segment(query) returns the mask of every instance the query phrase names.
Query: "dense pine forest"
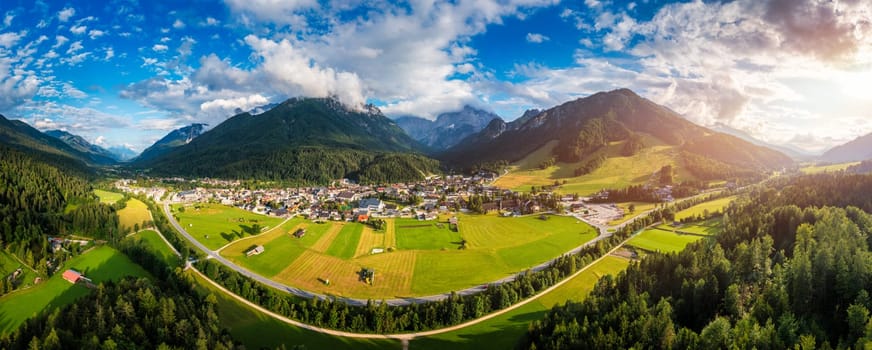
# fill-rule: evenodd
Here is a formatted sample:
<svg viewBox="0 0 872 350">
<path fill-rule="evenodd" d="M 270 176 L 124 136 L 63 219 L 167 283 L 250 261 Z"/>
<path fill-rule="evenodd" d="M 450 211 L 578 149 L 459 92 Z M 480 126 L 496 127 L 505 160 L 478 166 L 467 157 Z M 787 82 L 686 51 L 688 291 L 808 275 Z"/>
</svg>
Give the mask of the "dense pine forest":
<svg viewBox="0 0 872 350">
<path fill-rule="evenodd" d="M 532 349 L 598 348 L 665 348 L 688 349 L 739 348 L 777 349 L 782 348 L 864 348 L 872 343 L 872 326 L 869 311 L 872 306 L 872 254 L 869 249 L 872 244 L 872 216 L 866 213 L 872 209 L 872 177 L 838 174 L 783 179 L 761 186 L 749 195 L 728 207 L 723 218 L 725 228 L 715 241 L 702 240 L 677 254 L 648 256 L 615 278 L 603 277 L 585 302 L 572 302 L 556 307 L 542 320 L 532 324 L 520 347 Z"/>
</svg>

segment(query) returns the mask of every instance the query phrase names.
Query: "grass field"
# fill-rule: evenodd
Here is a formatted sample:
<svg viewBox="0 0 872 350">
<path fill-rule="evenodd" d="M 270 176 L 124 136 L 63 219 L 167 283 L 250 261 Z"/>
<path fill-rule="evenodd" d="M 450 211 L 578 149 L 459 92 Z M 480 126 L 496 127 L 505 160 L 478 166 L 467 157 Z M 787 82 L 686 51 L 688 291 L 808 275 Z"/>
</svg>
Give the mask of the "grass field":
<svg viewBox="0 0 872 350">
<path fill-rule="evenodd" d="M 547 261 L 594 238 L 597 234 L 595 229 L 570 217 L 551 216 L 542 221 L 537 215 L 517 218 L 504 218 L 493 215 L 459 215 L 459 233 L 448 229 L 447 223 L 441 222 L 443 227 L 439 228 L 434 221 L 421 221 L 410 219 L 389 219 L 385 232 L 374 232 L 371 228 L 355 223 L 333 222 L 317 224 L 306 221 L 292 221 L 280 230 L 230 244 L 221 254 L 247 269 L 286 284 L 321 293 L 359 298 L 376 298 L 410 297 L 435 294 L 462 289 L 502 278 Z M 375 284 L 370 285 L 360 281 L 357 274 L 363 268 L 373 268 L 376 272 Z M 307 229 L 306 237 L 298 240 L 286 234 L 299 225 Z M 258 256 L 245 257 L 244 253 L 256 244 L 262 244 L 266 251 Z M 371 255 L 372 248 L 383 248 L 396 247 L 394 251 Z M 467 249 L 459 250 L 461 239 L 467 239 Z"/>
<path fill-rule="evenodd" d="M 694 242 L 703 238 L 702 236 L 676 233 L 660 229 L 654 228 L 644 231 L 629 241 L 628 244 L 635 247 L 654 252 L 660 252 L 664 253 L 677 252 L 682 250 L 690 243 Z"/>
<path fill-rule="evenodd" d="M 421 221 L 414 219 L 395 219 L 394 228 L 396 233 L 396 244 L 398 249 L 421 250 L 457 249 L 462 238 L 460 234 L 448 228 L 449 225 L 443 222 L 425 221 Z M 436 225 L 441 225 L 441 228 Z"/>
<path fill-rule="evenodd" d="M 161 238 L 158 233 L 152 230 L 144 230 L 129 238 L 136 239 L 142 241 L 163 259 L 169 266 L 177 266 L 181 263 L 180 259 L 172 250 Z"/>
<path fill-rule="evenodd" d="M 530 322 L 542 319 L 549 308 L 569 300 L 581 301 L 589 294 L 598 279 L 603 275 L 610 274 L 614 275 L 625 269 L 629 264 L 629 260 L 610 256 L 599 262 L 575 278 L 550 293 L 515 310 L 473 326 L 452 332 L 424 338 L 416 339 L 410 342 L 409 350 L 430 349 L 438 350 L 445 349 L 469 350 L 492 349 L 512 349 L 525 333 Z"/>
<path fill-rule="evenodd" d="M 715 218 L 705 221 L 681 225 L 678 227 L 674 227 L 670 224 L 662 224 L 655 227 L 658 229 L 671 232 L 676 231 L 680 233 L 687 233 L 705 236 L 711 236 L 719 234 L 721 232 L 723 223 L 721 218 Z"/>
<path fill-rule="evenodd" d="M 501 176 L 493 185 L 503 188 L 508 188 L 518 191 L 530 191 L 531 186 L 553 185 L 555 181 L 567 182 L 557 190 L 562 193 L 576 193 L 587 196 L 604 188 L 622 188 L 631 185 L 646 183 L 655 171 L 668 164 L 676 169 L 676 181 L 693 180 L 692 176 L 681 167 L 674 146 L 664 145 L 650 137 L 646 137 L 646 144 L 651 145 L 634 156 L 626 157 L 619 154 L 623 146 L 622 142 L 616 142 L 588 157 L 588 159 L 603 153 L 609 157 L 599 168 L 587 175 L 575 176 L 574 170 L 586 163 L 587 159 L 574 163 L 559 163 L 545 169 L 538 168 L 538 164 L 550 157 L 548 147 L 554 148 L 550 143 L 512 165 L 508 174 Z"/>
<path fill-rule="evenodd" d="M 212 294 L 216 296 L 217 300 L 218 315 L 221 326 L 228 329 L 233 338 L 242 342 L 248 349 L 259 349 L 263 348 L 274 349 L 283 346 L 289 349 L 297 345 L 302 345 L 309 349 L 401 349 L 400 341 L 393 340 L 383 340 L 357 339 L 336 337 L 319 333 L 296 327 L 274 319 L 224 294 L 212 285 L 195 274 L 189 273 L 196 283 L 199 291 L 205 295 Z"/>
<path fill-rule="evenodd" d="M 43 311 L 49 311 L 70 303 L 76 299 L 87 294 L 90 290 L 81 285 L 73 285 L 63 279 L 60 272 L 35 286 L 25 290 L 17 291 L 0 298 L 0 333 L 8 333 L 16 328 L 27 319 L 34 316 Z M 116 280 L 126 276 L 136 276 L 145 277 L 149 275 L 143 268 L 133 262 L 123 254 L 107 246 L 101 246 L 75 258 L 66 263 L 62 271 L 71 268 L 81 272 L 96 283 L 112 280 Z"/>
<path fill-rule="evenodd" d="M 689 217 L 693 217 L 704 214 L 705 210 L 711 213 L 718 211 L 722 212 L 724 208 L 728 206 L 730 202 L 736 199 L 736 196 L 727 197 L 718 199 L 711 201 L 701 203 L 681 211 L 675 214 L 675 220 L 681 220 Z"/>
<path fill-rule="evenodd" d="M 139 200 L 134 198 L 132 198 L 126 202 L 126 207 L 118 212 L 119 220 L 119 224 L 123 227 L 129 228 L 132 230 L 136 224 L 142 225 L 143 222 L 151 220 L 151 215 L 146 204 Z"/>
<path fill-rule="evenodd" d="M 172 205 L 172 213 L 177 217 L 179 222 L 192 236 L 210 249 L 217 249 L 237 239 L 267 230 L 281 223 L 284 219 L 257 214 L 238 208 L 216 204 L 207 204 L 187 205 L 182 213 L 180 209 L 183 205 Z"/>
<path fill-rule="evenodd" d="M 343 259 L 349 259 L 354 257 L 361 237 L 364 226 L 364 224 L 356 223 L 351 223 L 343 226 L 337 237 L 332 242 L 326 252 L 329 255 Z"/>
<path fill-rule="evenodd" d="M 21 283 L 18 288 L 25 288 L 33 285 L 34 278 L 38 275 L 33 270 L 21 263 L 10 253 L 4 250 L 0 250 L 0 278 L 4 278 L 10 275 L 19 268 L 21 268 L 23 276 L 19 276 Z"/>
<path fill-rule="evenodd" d="M 119 201 L 124 198 L 124 195 L 120 193 L 112 192 L 98 189 L 94 189 L 94 194 L 98 196 L 101 203 L 108 204 L 113 204 Z"/>
<path fill-rule="evenodd" d="M 846 163 L 833 164 L 823 165 L 812 165 L 801 168 L 800 171 L 806 174 L 814 174 L 828 172 L 833 172 L 845 170 L 847 168 L 854 165 L 860 164 L 860 162 L 848 162 Z"/>
</svg>

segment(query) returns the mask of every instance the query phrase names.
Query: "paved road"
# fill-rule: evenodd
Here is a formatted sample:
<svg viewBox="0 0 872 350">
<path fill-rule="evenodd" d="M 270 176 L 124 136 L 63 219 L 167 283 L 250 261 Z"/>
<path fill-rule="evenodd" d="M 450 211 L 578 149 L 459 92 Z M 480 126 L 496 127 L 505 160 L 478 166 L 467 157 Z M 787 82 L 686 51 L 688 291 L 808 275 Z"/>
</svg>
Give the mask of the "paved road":
<svg viewBox="0 0 872 350">
<path fill-rule="evenodd" d="M 275 289 L 296 295 L 305 298 L 312 298 L 327 299 L 328 296 L 286 285 L 248 270 L 223 257 L 216 251 L 211 250 L 198 241 L 185 230 L 173 217 L 168 203 L 164 203 L 164 212 L 170 222 L 175 228 L 180 233 L 188 240 L 207 255 L 207 258 L 215 259 L 226 266 L 246 276 Z M 444 300 L 450 297 L 451 292 L 419 297 L 387 299 L 383 301 L 391 306 L 399 306 L 413 304 L 419 304 Z M 486 285 L 497 285 L 513 281 L 520 275 L 527 272 L 526 271 L 485 284 L 454 292 L 458 295 L 469 295 L 482 292 L 486 289 Z M 625 223 L 614 227 L 598 227 L 600 234 L 595 238 L 575 248 L 564 254 L 575 254 L 585 247 L 595 244 L 599 241 L 612 236 L 608 229 L 623 227 Z M 370 299 L 361 299 L 329 296 L 329 298 L 335 300 L 358 306 L 365 306 Z M 532 271 L 540 271 L 546 269 L 555 260 L 560 257 L 555 258 L 528 269 Z M 648 212 L 638 214 L 643 215 Z"/>
</svg>

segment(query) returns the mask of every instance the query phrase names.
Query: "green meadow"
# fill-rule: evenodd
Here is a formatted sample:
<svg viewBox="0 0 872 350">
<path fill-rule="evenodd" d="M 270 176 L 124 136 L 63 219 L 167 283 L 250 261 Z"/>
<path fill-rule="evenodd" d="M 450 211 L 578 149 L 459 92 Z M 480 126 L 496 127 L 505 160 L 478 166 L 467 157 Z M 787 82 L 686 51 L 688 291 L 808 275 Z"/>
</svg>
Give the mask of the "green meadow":
<svg viewBox="0 0 872 350">
<path fill-rule="evenodd" d="M 635 247 L 654 252 L 668 253 L 682 251 L 688 244 L 704 238 L 698 235 L 682 234 L 655 228 L 651 228 L 644 231 L 631 239 L 627 244 Z"/>
<path fill-rule="evenodd" d="M 107 191 L 98 189 L 96 189 L 93 191 L 95 195 L 97 195 L 101 203 L 108 204 L 112 204 L 116 203 L 124 198 L 124 195 L 120 193 Z"/>
<path fill-rule="evenodd" d="M 723 212 L 724 208 L 728 206 L 732 201 L 736 199 L 736 196 L 732 196 L 701 203 L 681 211 L 675 214 L 675 220 L 682 220 L 686 218 L 704 215 L 705 212 L 711 213 L 718 212 Z"/>
<path fill-rule="evenodd" d="M 177 204 L 172 206 L 172 214 L 176 216 L 180 225 L 196 239 L 209 248 L 214 250 L 245 236 L 255 235 L 274 227 L 283 221 L 283 219 L 254 213 L 238 208 L 216 204 L 203 204 L 189 205 Z"/>
</svg>

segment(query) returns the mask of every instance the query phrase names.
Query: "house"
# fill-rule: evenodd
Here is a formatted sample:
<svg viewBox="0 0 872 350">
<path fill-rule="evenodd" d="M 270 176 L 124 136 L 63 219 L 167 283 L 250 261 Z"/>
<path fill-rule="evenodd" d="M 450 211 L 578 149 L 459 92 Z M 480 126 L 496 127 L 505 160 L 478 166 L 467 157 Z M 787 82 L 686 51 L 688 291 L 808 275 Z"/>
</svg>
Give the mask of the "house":
<svg viewBox="0 0 872 350">
<path fill-rule="evenodd" d="M 366 198 L 359 201 L 358 207 L 361 209 L 365 209 L 371 212 L 381 212 L 384 208 L 384 203 L 380 200 L 376 198 Z"/>
<path fill-rule="evenodd" d="M 452 225 L 457 225 L 458 221 L 458 219 L 455 215 L 454 217 L 449 218 L 449 224 Z"/>
<path fill-rule="evenodd" d="M 301 228 L 299 229 L 297 229 L 293 234 L 293 236 L 297 238 L 301 238 L 305 235 L 306 231 L 305 229 Z"/>
<path fill-rule="evenodd" d="M 70 269 L 71 270 L 66 270 L 62 275 L 63 278 L 69 282 L 75 284 L 77 283 L 84 278 L 80 272 Z"/>
<path fill-rule="evenodd" d="M 356 196 L 353 192 L 347 191 L 343 191 L 334 197 L 338 200 L 342 201 L 349 202 L 354 200 Z"/>
<path fill-rule="evenodd" d="M 258 255 L 264 252 L 265 250 L 265 248 L 261 245 L 257 245 L 252 249 L 247 252 L 246 251 L 246 256 L 249 257 L 254 255 Z"/>
</svg>

